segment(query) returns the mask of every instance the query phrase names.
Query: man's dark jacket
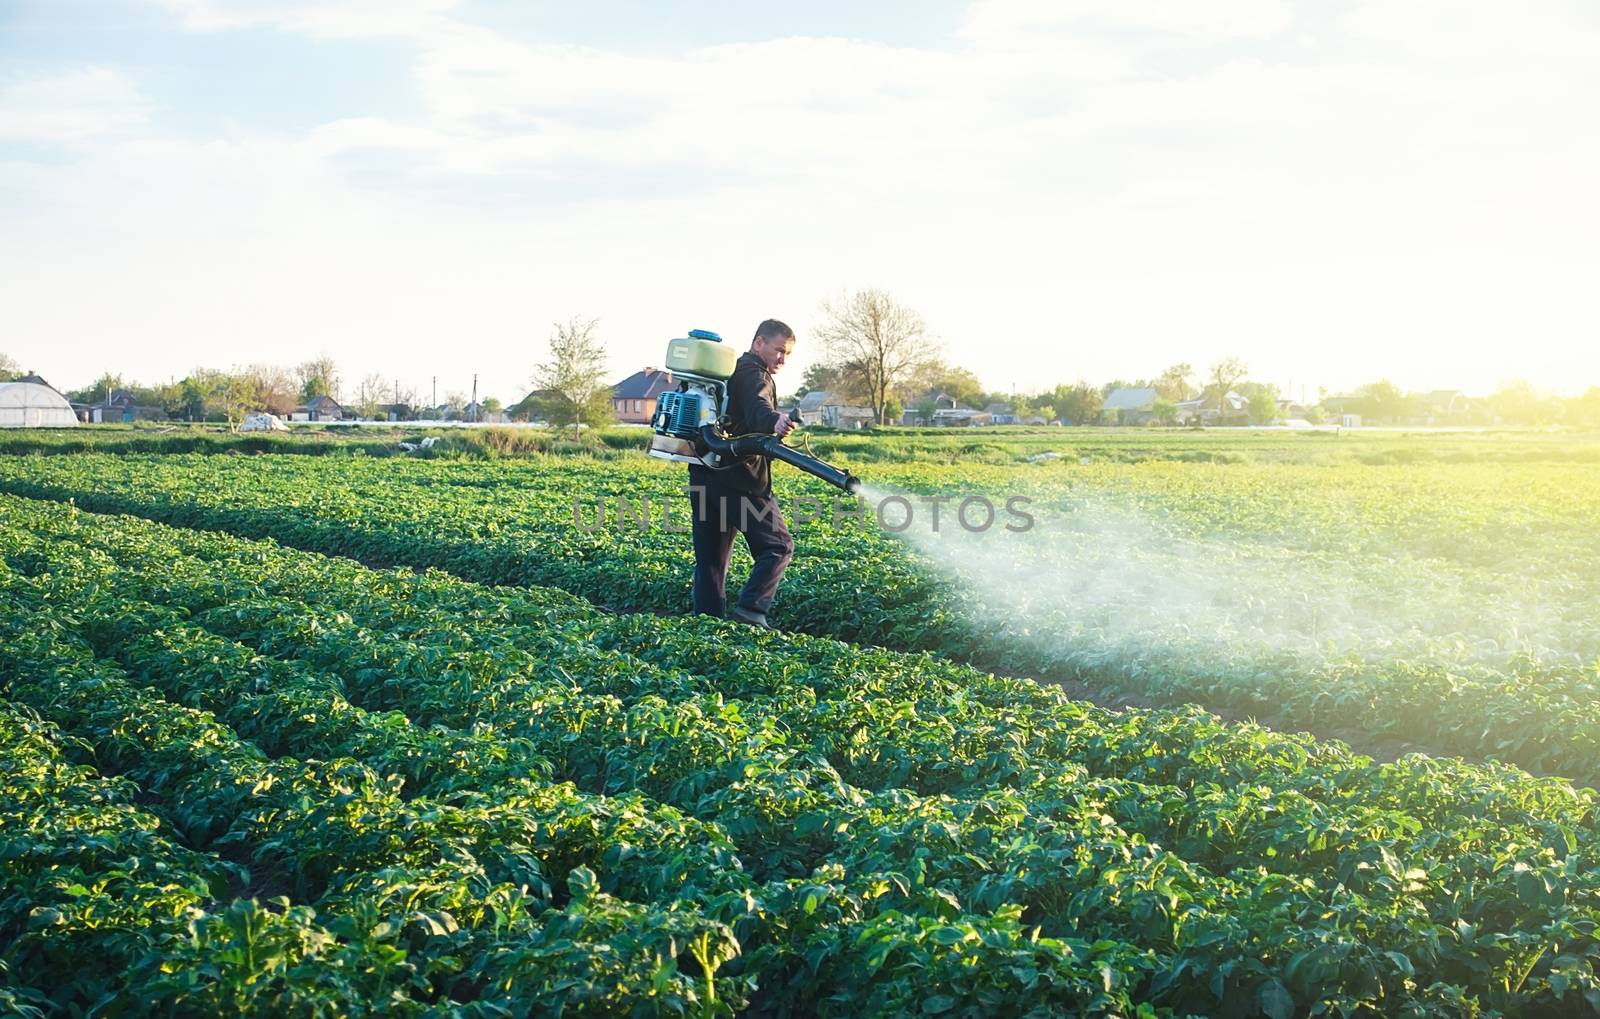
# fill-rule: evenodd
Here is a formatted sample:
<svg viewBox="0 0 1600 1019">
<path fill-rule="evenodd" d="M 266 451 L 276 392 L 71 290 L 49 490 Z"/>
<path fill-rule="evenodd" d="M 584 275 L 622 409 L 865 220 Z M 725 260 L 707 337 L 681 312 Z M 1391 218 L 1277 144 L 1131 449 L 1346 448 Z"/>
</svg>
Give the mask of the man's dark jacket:
<svg viewBox="0 0 1600 1019">
<path fill-rule="evenodd" d="M 773 434 L 783 415 L 778 409 L 775 383 L 764 362 L 753 352 L 747 351 L 739 357 L 729 383 L 728 413 L 730 434 L 734 436 L 752 433 Z M 705 486 L 710 491 L 754 495 L 771 494 L 770 459 L 763 456 L 749 456 L 724 469 L 715 470 L 691 464 L 689 468 L 691 485 Z"/>
</svg>

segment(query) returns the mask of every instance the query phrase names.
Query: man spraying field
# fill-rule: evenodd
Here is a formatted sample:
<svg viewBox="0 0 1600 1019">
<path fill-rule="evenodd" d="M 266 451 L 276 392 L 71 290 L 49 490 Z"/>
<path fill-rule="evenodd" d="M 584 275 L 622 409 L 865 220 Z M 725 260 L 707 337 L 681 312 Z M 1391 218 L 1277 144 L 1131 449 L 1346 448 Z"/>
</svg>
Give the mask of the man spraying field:
<svg viewBox="0 0 1600 1019">
<path fill-rule="evenodd" d="M 726 602 L 725 587 L 735 532 L 742 533 L 755 563 L 731 614 L 732 618 L 766 628 L 766 616 L 795 547 L 771 487 L 771 464 L 768 455 L 747 455 L 721 471 L 692 463 L 689 468 L 693 514 L 692 535 L 695 556 L 693 606 L 695 612 L 723 616 Z M 757 327 L 750 349 L 739 357 L 728 383 L 727 430 L 731 435 L 768 434 L 782 438 L 795 428 L 794 420 L 778 410 L 774 375 L 783 367 L 795 344 L 794 332 L 784 322 L 768 318 Z"/>
<path fill-rule="evenodd" d="M 796 427 L 796 419 L 779 412 L 773 375 L 784 365 L 795 344 L 792 328 L 771 318 L 759 324 L 749 350 L 739 356 L 714 333 L 699 329 L 669 343 L 665 364 L 678 388 L 659 395 L 652 421 L 651 456 L 689 463 L 693 547 L 695 554 L 693 604 L 694 612 L 724 616 L 726 579 L 735 535 L 742 533 L 756 563 L 731 613 L 731 617 L 758 627 L 768 627 L 766 615 L 795 547 L 772 490 L 770 461 L 776 458 L 854 495 L 861 481 L 849 472 L 785 445 L 782 440 Z"/>
</svg>

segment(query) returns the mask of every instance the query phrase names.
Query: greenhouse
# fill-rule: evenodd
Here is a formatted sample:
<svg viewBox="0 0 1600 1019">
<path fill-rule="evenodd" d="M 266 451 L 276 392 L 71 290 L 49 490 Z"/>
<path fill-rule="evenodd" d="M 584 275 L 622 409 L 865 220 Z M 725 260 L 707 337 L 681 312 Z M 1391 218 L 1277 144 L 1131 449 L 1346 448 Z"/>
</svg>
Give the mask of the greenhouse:
<svg viewBox="0 0 1600 1019">
<path fill-rule="evenodd" d="M 0 383 L 0 427 L 71 427 L 79 424 L 74 410 L 65 398 L 50 387 L 28 382 Z"/>
</svg>

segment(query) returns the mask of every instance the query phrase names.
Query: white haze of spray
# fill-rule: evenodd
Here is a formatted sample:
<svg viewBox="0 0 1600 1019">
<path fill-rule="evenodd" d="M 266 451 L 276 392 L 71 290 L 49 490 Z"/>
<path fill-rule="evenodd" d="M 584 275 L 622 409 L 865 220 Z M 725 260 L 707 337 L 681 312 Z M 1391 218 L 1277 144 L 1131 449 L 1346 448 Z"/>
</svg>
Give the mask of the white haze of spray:
<svg viewBox="0 0 1600 1019">
<path fill-rule="evenodd" d="M 1588 617 L 1557 584 L 1397 550 L 1294 547 L 1292 537 L 1188 534 L 1174 522 L 1104 497 L 1029 505 L 1035 524 L 1025 532 L 1006 531 L 1005 497 L 989 497 L 998 509 L 995 525 L 980 533 L 967 530 L 955 518 L 955 497 L 942 506 L 936 531 L 924 496 L 867 487 L 862 493 L 870 509 L 895 496 L 911 502 L 911 525 L 895 535 L 950 582 L 959 613 L 997 636 L 1042 648 L 1062 663 L 1169 666 L 1180 663 L 1189 671 L 1287 654 L 1310 664 L 1350 658 L 1422 661 L 1437 653 L 1444 661 L 1498 665 L 1519 654 L 1576 666 L 1600 655 Z M 883 510 L 887 530 L 906 518 L 898 499 Z"/>
</svg>

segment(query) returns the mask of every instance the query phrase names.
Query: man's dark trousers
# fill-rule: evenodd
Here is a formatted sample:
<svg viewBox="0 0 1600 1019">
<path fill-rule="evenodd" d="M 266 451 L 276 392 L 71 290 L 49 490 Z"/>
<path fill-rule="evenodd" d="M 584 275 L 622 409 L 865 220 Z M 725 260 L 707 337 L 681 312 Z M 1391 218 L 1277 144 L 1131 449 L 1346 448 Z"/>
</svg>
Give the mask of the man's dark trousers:
<svg viewBox="0 0 1600 1019">
<path fill-rule="evenodd" d="M 742 532 L 755 564 L 740 595 L 738 604 L 747 611 L 766 614 L 772 602 L 786 568 L 793 556 L 794 544 L 775 498 L 770 492 L 753 495 L 707 487 L 693 487 L 690 494 L 695 565 L 693 585 L 693 611 L 723 617 L 726 609 L 726 582 L 735 534 Z"/>
</svg>

